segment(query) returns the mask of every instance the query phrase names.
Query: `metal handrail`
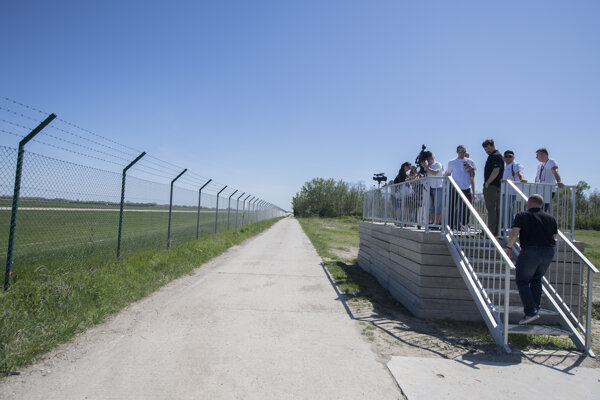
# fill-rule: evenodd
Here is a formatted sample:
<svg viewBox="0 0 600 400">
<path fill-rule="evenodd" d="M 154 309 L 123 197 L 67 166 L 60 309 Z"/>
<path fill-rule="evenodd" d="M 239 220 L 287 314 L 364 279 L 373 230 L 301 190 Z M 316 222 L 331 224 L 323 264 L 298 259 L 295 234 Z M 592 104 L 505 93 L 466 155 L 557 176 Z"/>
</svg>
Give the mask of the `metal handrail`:
<svg viewBox="0 0 600 400">
<path fill-rule="evenodd" d="M 574 252 L 578 256 L 579 256 L 586 265 L 591 269 L 593 273 L 598 273 L 600 272 L 589 260 L 584 254 L 580 252 L 574 244 L 558 229 L 558 236 L 569 246 L 570 250 Z M 525 195 L 512 181 L 508 180 L 507 182 L 516 192 L 522 199 L 526 201 L 528 199 Z"/>
<path fill-rule="evenodd" d="M 496 239 L 496 238 L 491 232 L 488 227 L 474 207 L 458 186 L 451 176 L 448 176 L 447 178 L 454 188 L 456 192 L 461 198 L 470 212 L 472 216 L 474 216 L 484 232 L 486 236 L 490 239 L 494 246 L 500 253 L 505 262 L 507 263 L 511 270 L 515 270 L 516 268 L 509 257 L 504 251 Z M 446 225 L 444 229 L 450 229 Z"/>
<path fill-rule="evenodd" d="M 567 238 L 562 231 L 557 230 L 558 236 L 566 245 L 572 253 L 576 255 L 583 264 L 588 267 L 587 274 L 587 281 L 586 316 L 586 325 L 584 329 L 579 317 L 572 310 L 572 304 L 567 304 L 563 298 L 558 293 L 551 283 L 545 278 L 543 279 L 544 285 L 551 289 L 547 292 L 561 301 L 557 304 L 566 311 L 568 316 L 585 335 L 584 346 L 589 354 L 593 355 L 591 348 L 591 314 L 593 274 L 599 272 L 597 268 L 587 259 L 584 254 L 579 251 L 572 241 Z M 527 200 L 527 196 L 511 181 L 506 181 L 523 200 Z"/>
</svg>

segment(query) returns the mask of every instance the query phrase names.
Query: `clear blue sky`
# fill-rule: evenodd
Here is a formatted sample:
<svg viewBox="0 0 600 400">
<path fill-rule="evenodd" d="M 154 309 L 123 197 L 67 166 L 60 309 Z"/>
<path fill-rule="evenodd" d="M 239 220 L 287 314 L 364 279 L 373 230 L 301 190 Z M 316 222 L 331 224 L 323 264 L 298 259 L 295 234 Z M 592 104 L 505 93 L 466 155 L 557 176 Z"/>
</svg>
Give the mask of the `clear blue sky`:
<svg viewBox="0 0 600 400">
<path fill-rule="evenodd" d="M 87 129 L 236 188 L 242 188 L 289 210 L 291 199 L 306 181 L 318 176 L 372 184 L 372 173 L 384 172 L 392 179 L 403 161 L 413 161 L 424 142 L 444 165 L 455 155 L 456 144 L 464 143 L 482 172 L 486 156 L 480 144 L 487 137 L 495 138 L 499 150 L 512 149 L 526 168 L 525 176 L 533 181 L 536 166 L 535 149 L 544 146 L 559 163 L 563 181 L 574 184 L 581 179 L 600 189 L 600 179 L 594 165 L 600 138 L 600 1 L 354 1 L 350 0 L 290 1 L 34 1 L 3 1 L 0 6 L 0 94 L 42 109 Z"/>
</svg>

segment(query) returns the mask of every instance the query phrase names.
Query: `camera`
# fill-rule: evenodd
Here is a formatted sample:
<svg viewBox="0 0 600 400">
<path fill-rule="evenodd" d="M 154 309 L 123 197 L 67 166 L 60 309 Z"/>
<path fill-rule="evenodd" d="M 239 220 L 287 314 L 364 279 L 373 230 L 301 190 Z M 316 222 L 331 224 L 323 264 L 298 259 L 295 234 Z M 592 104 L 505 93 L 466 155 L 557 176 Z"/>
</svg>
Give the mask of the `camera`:
<svg viewBox="0 0 600 400">
<path fill-rule="evenodd" d="M 383 174 L 385 173 L 377 173 L 373 175 L 373 180 L 378 182 L 378 188 L 381 183 L 381 182 L 385 182 L 387 181 L 387 177 Z"/>
<path fill-rule="evenodd" d="M 422 162 L 427 162 L 427 160 L 431 157 L 432 153 L 430 151 L 426 151 L 426 145 L 424 144 L 423 143 L 422 148 L 417 157 L 415 160 L 415 165 L 417 165 L 419 169 L 419 174 L 422 175 L 426 175 L 426 169 L 422 166 L 421 165 Z"/>
</svg>

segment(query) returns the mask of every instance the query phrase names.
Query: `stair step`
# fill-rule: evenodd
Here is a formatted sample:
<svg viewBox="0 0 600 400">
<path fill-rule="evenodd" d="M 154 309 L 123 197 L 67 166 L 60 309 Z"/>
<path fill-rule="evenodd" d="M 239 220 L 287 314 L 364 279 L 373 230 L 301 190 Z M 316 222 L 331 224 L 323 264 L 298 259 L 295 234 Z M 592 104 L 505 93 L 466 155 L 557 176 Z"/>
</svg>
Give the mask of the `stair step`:
<svg viewBox="0 0 600 400">
<path fill-rule="evenodd" d="M 503 266 L 506 262 L 502 259 L 498 259 L 500 258 L 489 260 L 491 259 L 483 258 L 475 258 L 469 257 L 469 262 L 472 266 L 475 265 L 482 265 L 480 264 L 488 265 L 492 265 Z"/>
<path fill-rule="evenodd" d="M 528 325 L 510 324 L 508 331 L 509 333 L 520 334 L 540 335 L 561 336 L 570 336 L 571 332 L 565 329 L 558 325 L 544 325 L 526 324 Z"/>
<path fill-rule="evenodd" d="M 487 288 L 486 291 L 488 295 L 499 295 L 503 296 L 505 292 L 505 290 L 504 289 L 492 288 Z M 509 295 L 519 295 L 519 293 L 517 289 L 509 289 Z M 542 294 L 542 298 L 544 298 L 546 294 Z"/>
<path fill-rule="evenodd" d="M 558 312 L 557 312 L 553 310 L 544 308 L 540 308 L 539 313 L 540 317 L 546 317 L 559 316 Z M 522 305 L 512 305 L 514 306 L 509 306 L 509 314 L 511 315 L 516 314 L 520 316 L 521 318 L 523 315 L 523 309 Z M 501 310 L 500 309 L 500 314 L 503 314 Z"/>
<path fill-rule="evenodd" d="M 482 273 L 477 273 L 477 275 L 480 279 L 483 278 L 487 278 L 504 279 L 504 277 L 505 277 L 503 273 L 499 273 L 481 272 Z M 515 280 L 515 275 L 513 274 L 510 275 L 510 280 L 513 281 Z"/>
</svg>

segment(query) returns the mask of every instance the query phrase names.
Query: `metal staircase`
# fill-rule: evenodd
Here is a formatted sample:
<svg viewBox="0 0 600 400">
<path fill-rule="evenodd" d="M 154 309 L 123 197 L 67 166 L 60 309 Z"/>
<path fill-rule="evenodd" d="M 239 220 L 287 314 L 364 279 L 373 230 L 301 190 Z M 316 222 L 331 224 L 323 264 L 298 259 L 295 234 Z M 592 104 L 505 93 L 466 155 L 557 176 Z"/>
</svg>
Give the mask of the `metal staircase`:
<svg viewBox="0 0 600 400">
<path fill-rule="evenodd" d="M 520 299 L 514 281 L 515 266 L 505 253 L 500 243 L 503 239 L 495 237 L 489 230 L 482 218 L 450 176 L 444 183 L 444 189 L 442 235 L 466 285 L 496 343 L 504 348 L 507 352 L 511 352 L 508 341 L 508 334 L 552 335 L 569 336 L 580 351 L 592 356 L 591 343 L 591 334 L 592 274 L 598 271 L 561 231 L 554 262 L 543 280 L 543 290 L 541 318 L 534 323 L 526 325 L 518 325 L 517 321 L 522 317 L 523 313 Z M 511 188 L 522 201 L 528 198 L 513 184 Z M 512 214 L 523 210 L 512 206 Z"/>
</svg>

